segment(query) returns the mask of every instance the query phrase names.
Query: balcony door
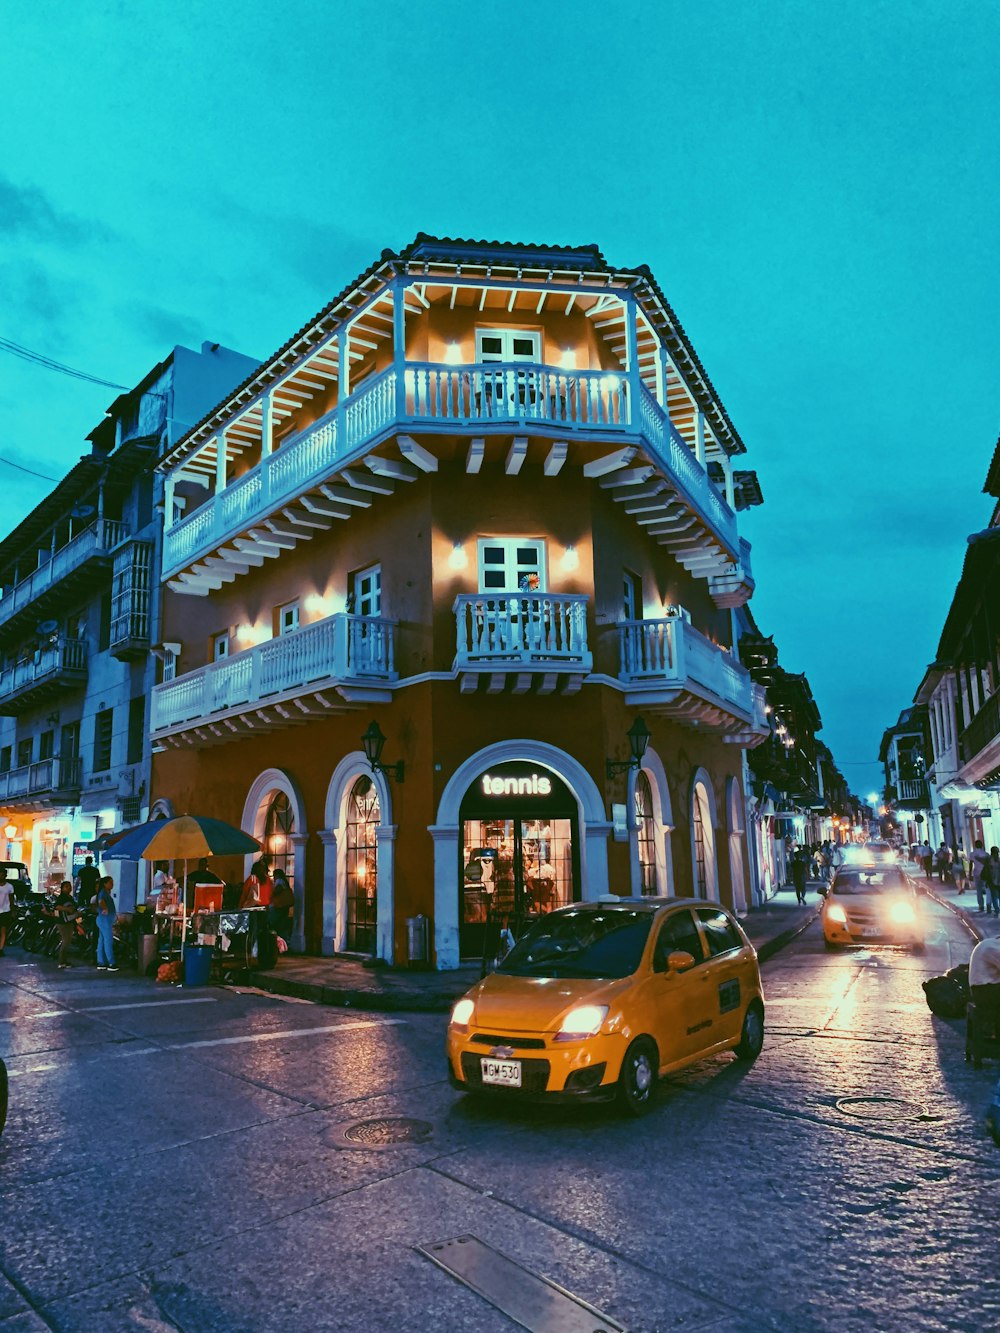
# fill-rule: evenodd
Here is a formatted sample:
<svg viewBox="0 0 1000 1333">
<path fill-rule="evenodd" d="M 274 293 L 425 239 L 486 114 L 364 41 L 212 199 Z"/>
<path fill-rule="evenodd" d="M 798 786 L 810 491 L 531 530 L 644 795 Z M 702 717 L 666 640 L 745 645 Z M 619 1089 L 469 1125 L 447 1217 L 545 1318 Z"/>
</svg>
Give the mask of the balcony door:
<svg viewBox="0 0 1000 1333">
<path fill-rule="evenodd" d="M 478 566 L 479 592 L 485 596 L 477 605 L 472 633 L 477 650 L 487 650 L 491 655 L 518 654 L 540 640 L 544 604 L 537 594 L 544 593 L 546 584 L 545 541 L 541 540 L 514 538 L 481 538 L 478 545 Z"/>
</svg>

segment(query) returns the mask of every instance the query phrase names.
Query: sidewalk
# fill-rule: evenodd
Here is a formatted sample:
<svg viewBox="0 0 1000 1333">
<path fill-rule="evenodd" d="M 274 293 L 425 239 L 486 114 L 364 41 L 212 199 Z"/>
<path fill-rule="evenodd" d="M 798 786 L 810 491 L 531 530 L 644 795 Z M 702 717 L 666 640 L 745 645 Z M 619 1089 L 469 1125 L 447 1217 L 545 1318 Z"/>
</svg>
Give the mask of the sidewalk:
<svg viewBox="0 0 1000 1333">
<path fill-rule="evenodd" d="M 960 894 L 954 883 L 942 883 L 936 876 L 926 877 L 921 873 L 916 873 L 912 863 L 906 863 L 904 867 L 917 883 L 925 888 L 929 896 L 952 911 L 961 918 L 976 942 L 987 936 L 1000 936 L 1000 918 L 978 910 L 976 890 L 969 888 Z"/>
<path fill-rule="evenodd" d="M 480 978 L 480 966 L 474 965 L 447 972 L 393 968 L 369 968 L 361 960 L 339 957 L 284 956 L 274 970 L 251 972 L 251 983 L 265 991 L 331 1005 L 379 1011 L 446 1012 Z M 818 914 L 821 901 L 816 892 L 817 883 L 810 883 L 808 905 L 798 905 L 792 888 L 783 889 L 764 906 L 752 911 L 740 922 L 764 963 L 810 924 Z"/>
</svg>

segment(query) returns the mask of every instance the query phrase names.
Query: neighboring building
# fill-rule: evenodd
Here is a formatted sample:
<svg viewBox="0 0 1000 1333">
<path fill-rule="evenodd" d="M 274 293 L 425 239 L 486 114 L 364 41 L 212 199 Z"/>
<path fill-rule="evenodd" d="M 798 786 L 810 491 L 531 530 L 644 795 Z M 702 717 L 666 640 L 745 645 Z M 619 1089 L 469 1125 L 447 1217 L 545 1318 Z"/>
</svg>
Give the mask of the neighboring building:
<svg viewBox="0 0 1000 1333">
<path fill-rule="evenodd" d="M 8 858 L 27 862 L 36 886 L 49 887 L 70 876 L 95 838 L 145 818 L 151 804 L 147 703 L 154 676 L 150 647 L 156 643 L 159 608 L 159 546 L 162 528 L 154 463 L 205 410 L 258 363 L 207 343 L 199 353 L 179 346 L 131 391 L 118 397 L 89 438 L 92 448 L 0 544 L 0 810 Z M 122 862 L 118 873 L 121 906 L 129 908 L 136 898 L 136 865 Z"/>
<path fill-rule="evenodd" d="M 927 708 L 920 703 L 902 710 L 896 723 L 883 733 L 879 754 L 885 776 L 884 803 L 906 846 L 924 841 L 931 831 L 931 814 L 932 806 L 927 778 Z"/>
<path fill-rule="evenodd" d="M 935 847 L 942 841 L 968 854 L 978 839 L 988 847 L 1000 844 L 1000 503 L 996 503 L 988 527 L 970 536 L 960 577 L 940 637 L 935 661 L 927 668 L 915 696 L 916 707 L 900 717 L 919 716 L 924 736 L 925 778 L 928 790 L 927 836 Z M 1000 444 L 998 440 L 982 490 L 1000 502 Z"/>
<path fill-rule="evenodd" d="M 182 440 L 162 463 L 166 493 L 164 641 L 176 646 L 153 693 L 154 795 L 244 825 L 291 877 L 297 898 L 293 943 L 313 951 L 375 953 L 387 962 L 407 959 L 407 917 L 429 916 L 435 965 L 445 969 L 483 953 L 487 914 L 516 924 L 534 912 L 604 892 L 693 894 L 745 907 L 749 871 L 744 832 L 743 750 L 768 736 L 763 695 L 734 651 L 733 613 L 755 586 L 734 508 L 759 496 L 753 475 L 732 469 L 744 447 L 673 312 L 648 270 L 611 267 L 598 250 L 420 238 L 375 262 Z M 361 741 L 384 733 L 383 768 L 372 769 Z M 651 734 L 639 767 L 629 767 L 630 734 L 641 748 L 640 717 Z"/>
</svg>

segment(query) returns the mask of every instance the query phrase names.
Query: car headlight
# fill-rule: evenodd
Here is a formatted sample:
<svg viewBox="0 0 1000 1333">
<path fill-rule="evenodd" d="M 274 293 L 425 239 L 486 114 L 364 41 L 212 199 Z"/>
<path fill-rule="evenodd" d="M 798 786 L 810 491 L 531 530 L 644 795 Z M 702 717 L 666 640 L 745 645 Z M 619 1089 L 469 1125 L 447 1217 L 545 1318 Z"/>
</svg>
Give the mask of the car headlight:
<svg viewBox="0 0 1000 1333">
<path fill-rule="evenodd" d="M 893 903 L 890 910 L 890 916 L 892 921 L 897 924 L 904 925 L 910 925 L 915 923 L 916 919 L 916 914 L 912 905 L 908 902 L 904 900 L 898 900 Z"/>
<path fill-rule="evenodd" d="M 573 1009 L 566 1015 L 555 1039 L 561 1041 L 582 1039 L 595 1035 L 602 1025 L 608 1013 L 608 1005 L 584 1005 Z"/>
<path fill-rule="evenodd" d="M 846 913 L 843 907 L 838 904 L 832 904 L 827 907 L 827 917 L 828 921 L 838 924 L 846 925 L 847 920 Z"/>
<path fill-rule="evenodd" d="M 463 998 L 456 1003 L 452 1011 L 450 1022 L 450 1026 L 467 1029 L 474 1012 L 474 1002 L 468 998 Z"/>
</svg>

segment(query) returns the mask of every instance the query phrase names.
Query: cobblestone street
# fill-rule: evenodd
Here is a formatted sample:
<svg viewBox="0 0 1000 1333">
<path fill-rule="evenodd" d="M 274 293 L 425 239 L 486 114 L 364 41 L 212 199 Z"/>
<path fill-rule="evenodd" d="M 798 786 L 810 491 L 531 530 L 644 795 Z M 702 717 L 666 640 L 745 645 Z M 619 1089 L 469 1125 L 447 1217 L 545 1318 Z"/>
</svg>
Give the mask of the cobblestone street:
<svg viewBox="0 0 1000 1333">
<path fill-rule="evenodd" d="M 258 993 L 163 991 L 149 983 L 79 971 L 58 977 L 52 965 L 9 952 L 0 975 L 0 1042 L 11 1072 L 11 1112 L 0 1150 L 4 1182 L 0 1328 L 14 1330 L 350 1330 L 506 1330 L 509 1318 L 432 1264 L 413 1248 L 468 1233 L 565 1288 L 634 1333 L 679 1329 L 758 1330 L 985 1329 L 1000 1321 L 1000 1283 L 991 1260 L 1000 1160 L 982 1122 L 997 1070 L 964 1064 L 962 1025 L 931 1017 L 918 983 L 969 956 L 972 937 L 953 911 L 929 903 L 934 928 L 925 957 L 890 949 L 826 954 L 817 923 L 763 966 L 769 1030 L 763 1056 L 749 1069 L 722 1055 L 663 1083 L 652 1115 L 629 1122 L 610 1109 L 512 1108 L 462 1099 L 443 1080 L 443 1016 L 346 1011 Z M 344 1126 L 385 1116 L 413 1116 L 431 1126 L 427 1139 L 389 1147 L 347 1146 Z"/>
</svg>

